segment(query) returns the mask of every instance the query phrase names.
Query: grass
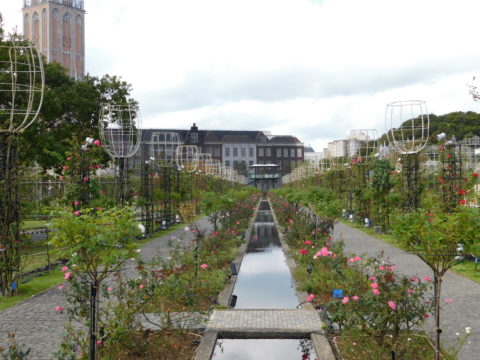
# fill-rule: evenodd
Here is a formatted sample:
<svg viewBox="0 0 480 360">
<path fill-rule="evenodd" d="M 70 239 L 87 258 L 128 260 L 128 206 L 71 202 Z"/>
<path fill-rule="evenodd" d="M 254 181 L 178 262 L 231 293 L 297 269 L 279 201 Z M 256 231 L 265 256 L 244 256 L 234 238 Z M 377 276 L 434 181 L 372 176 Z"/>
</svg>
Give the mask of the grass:
<svg viewBox="0 0 480 360">
<path fill-rule="evenodd" d="M 22 221 L 21 228 L 23 230 L 28 230 L 40 228 L 45 228 L 46 221 L 40 220 L 24 220 L 26 221 Z"/>
<path fill-rule="evenodd" d="M 0 298 L 0 311 L 4 310 L 15 305 L 28 298 L 32 296 L 47 290 L 54 286 L 58 285 L 64 281 L 63 274 L 59 271 L 53 270 L 53 271 L 43 276 L 37 277 L 28 282 L 24 284 L 20 284 L 17 295 L 12 297 Z"/>
<path fill-rule="evenodd" d="M 450 270 L 455 273 L 478 283 L 480 283 L 480 265 L 477 266 L 477 270 L 475 270 L 475 263 L 472 261 L 468 261 L 457 264 Z M 391 245 L 401 249 L 407 251 L 407 250 L 401 247 L 396 243 L 391 235 L 387 234 L 379 234 L 374 232 L 373 228 L 366 228 L 362 225 L 358 223 L 354 223 L 347 221 L 342 221 L 342 223 L 349 226 L 357 229 L 373 237 L 383 241 Z"/>
</svg>

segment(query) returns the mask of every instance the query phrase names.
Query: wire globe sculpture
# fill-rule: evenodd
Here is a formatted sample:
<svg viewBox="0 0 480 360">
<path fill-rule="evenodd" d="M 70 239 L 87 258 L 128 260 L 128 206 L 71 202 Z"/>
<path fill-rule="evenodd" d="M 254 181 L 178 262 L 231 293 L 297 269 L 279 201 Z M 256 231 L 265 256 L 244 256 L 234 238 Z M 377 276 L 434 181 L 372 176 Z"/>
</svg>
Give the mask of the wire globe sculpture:
<svg viewBox="0 0 480 360">
<path fill-rule="evenodd" d="M 387 137 L 390 143 L 396 150 L 399 154 L 414 154 L 419 152 L 424 149 L 428 141 L 429 135 L 429 124 L 430 124 L 428 112 L 425 101 L 419 100 L 411 100 L 407 101 L 400 101 L 391 103 L 387 105 L 385 118 L 387 133 Z"/>
<path fill-rule="evenodd" d="M 18 185 L 18 168 L 17 164 L 18 144 L 18 136 L 37 119 L 42 105 L 45 79 L 42 58 L 33 45 L 28 45 L 13 38 L 3 40 L 0 46 L 0 251 L 0 296 L 5 295 L 11 290 L 17 272 L 20 267 L 21 250 L 20 245 L 20 207 Z"/>
<path fill-rule="evenodd" d="M 188 172 L 193 172 L 197 170 L 198 164 L 197 157 L 198 159 L 198 147 L 194 145 L 181 145 L 176 148 L 176 152 L 175 161 L 178 168 L 184 170 Z"/>
<path fill-rule="evenodd" d="M 41 56 L 33 45 L 22 45 L 17 43 L 16 39 L 5 40 L 6 45 L 0 45 L 0 92 L 1 96 L 0 109 L 0 132 L 5 132 L 16 133 L 21 132 L 27 128 L 37 119 L 43 100 L 45 78 L 43 64 Z"/>
<path fill-rule="evenodd" d="M 175 132 L 153 132 L 151 137 L 150 148 L 150 155 L 156 159 L 163 162 L 171 162 L 175 161 L 176 149 L 181 143 L 179 134 Z"/>
<path fill-rule="evenodd" d="M 138 106 L 131 104 L 122 105 L 116 104 L 107 104 L 101 108 L 99 122 L 99 131 L 101 140 L 106 151 L 112 158 L 116 159 L 118 164 L 117 173 L 117 186 L 118 184 L 117 198 L 120 204 L 124 203 L 126 199 L 125 189 L 127 181 L 128 169 L 127 159 L 131 157 L 138 151 L 141 140 L 141 121 Z"/>
<path fill-rule="evenodd" d="M 216 159 L 212 159 L 211 170 L 211 174 L 215 177 L 220 177 L 221 171 L 221 164 L 220 160 Z"/>
<path fill-rule="evenodd" d="M 197 162 L 197 171 L 199 171 L 204 174 L 211 174 L 212 157 L 210 153 L 199 153 L 196 160 Z"/>
<path fill-rule="evenodd" d="M 140 145 L 141 135 L 141 122 L 139 110 L 137 106 L 131 104 L 123 105 L 110 104 L 103 106 L 100 112 L 99 127 L 101 139 L 105 149 L 110 156 L 114 158 L 130 158 L 137 152 Z"/>
<path fill-rule="evenodd" d="M 386 122 L 388 140 L 392 146 L 400 155 L 404 192 L 404 208 L 409 209 L 415 209 L 419 207 L 420 194 L 419 179 L 420 175 L 419 152 L 423 150 L 428 142 L 429 132 L 429 117 L 425 101 L 419 100 L 411 100 L 409 101 L 399 101 L 387 105 L 385 118 Z"/>
</svg>

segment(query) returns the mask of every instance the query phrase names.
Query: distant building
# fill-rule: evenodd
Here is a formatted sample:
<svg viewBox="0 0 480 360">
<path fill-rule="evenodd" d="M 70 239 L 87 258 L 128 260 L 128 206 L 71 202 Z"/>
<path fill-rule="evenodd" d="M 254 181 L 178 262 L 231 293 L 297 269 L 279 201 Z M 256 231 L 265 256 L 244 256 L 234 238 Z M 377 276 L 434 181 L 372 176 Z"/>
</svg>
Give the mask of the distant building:
<svg viewBox="0 0 480 360">
<path fill-rule="evenodd" d="M 349 141 L 341 139 L 343 140 L 335 140 L 331 142 L 328 143 L 328 152 L 330 156 L 334 158 L 341 157 L 346 157 L 348 154 L 348 150 L 347 146 Z"/>
<path fill-rule="evenodd" d="M 226 166 L 232 167 L 240 174 L 246 175 L 253 164 L 273 164 L 280 165 L 283 174 L 288 172 L 304 160 L 304 145 L 295 137 L 290 135 L 269 137 L 262 131 L 232 130 L 200 130 L 194 123 L 190 130 L 174 129 L 143 129 L 141 149 L 130 162 L 130 166 L 134 166 L 144 157 L 150 156 L 152 147 L 165 146 L 158 143 L 164 143 L 161 133 L 178 133 L 179 141 L 176 145 L 172 143 L 166 144 L 170 148 L 178 146 L 178 144 L 195 145 L 199 148 L 199 152 L 211 154 L 212 159 L 216 159 Z"/>
<path fill-rule="evenodd" d="M 85 71 L 85 23 L 84 19 L 85 15 L 84 4 L 84 0 L 24 0 L 23 15 L 23 20 L 24 34 L 25 38 L 33 42 L 39 51 L 44 55 L 48 62 L 57 62 L 64 66 L 73 78 L 83 78 Z"/>
<path fill-rule="evenodd" d="M 258 144 L 257 159 L 258 164 L 276 164 L 282 166 L 280 171 L 282 175 L 289 173 L 299 164 L 304 161 L 304 144 L 296 137 L 288 135 L 284 135 L 282 136 L 273 136 L 264 143 Z"/>
</svg>

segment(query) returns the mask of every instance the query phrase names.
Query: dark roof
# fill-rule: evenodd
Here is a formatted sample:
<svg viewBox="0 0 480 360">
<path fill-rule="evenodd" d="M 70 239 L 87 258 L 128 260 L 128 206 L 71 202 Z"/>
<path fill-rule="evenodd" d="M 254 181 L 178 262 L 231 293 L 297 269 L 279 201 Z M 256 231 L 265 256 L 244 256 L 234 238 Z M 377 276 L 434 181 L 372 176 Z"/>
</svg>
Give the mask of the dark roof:
<svg viewBox="0 0 480 360">
<path fill-rule="evenodd" d="M 287 135 L 283 136 L 275 136 L 270 139 L 270 142 L 276 144 L 302 144 L 299 139 L 293 136 Z"/>
<path fill-rule="evenodd" d="M 199 142 L 209 143 L 222 142 L 233 143 L 231 142 L 246 143 L 262 143 L 302 145 L 302 143 L 298 138 L 289 135 L 281 136 L 274 136 L 268 140 L 265 134 L 261 131 L 253 130 L 254 131 L 246 130 L 198 130 L 199 138 Z M 153 133 L 156 132 L 173 132 L 179 134 L 180 140 L 181 142 L 185 142 L 190 131 L 190 129 L 187 130 L 183 129 L 142 129 L 142 142 L 150 141 Z"/>
<path fill-rule="evenodd" d="M 249 143 L 254 142 L 249 136 L 243 135 L 226 135 L 222 138 L 222 142 L 225 143 Z"/>
<path fill-rule="evenodd" d="M 306 146 L 305 145 L 304 150 L 305 153 L 310 152 L 315 152 L 315 150 L 310 146 Z"/>
</svg>

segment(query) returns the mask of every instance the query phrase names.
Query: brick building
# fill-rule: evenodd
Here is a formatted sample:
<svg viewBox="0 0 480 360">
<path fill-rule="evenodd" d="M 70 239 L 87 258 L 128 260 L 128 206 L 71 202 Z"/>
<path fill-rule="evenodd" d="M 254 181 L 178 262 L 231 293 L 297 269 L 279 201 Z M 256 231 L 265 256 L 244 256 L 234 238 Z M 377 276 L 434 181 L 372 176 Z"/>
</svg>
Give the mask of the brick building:
<svg viewBox="0 0 480 360">
<path fill-rule="evenodd" d="M 77 78 L 83 78 L 85 71 L 85 13 L 83 0 L 24 0 L 23 13 L 23 19 L 24 35 L 26 39 L 30 40 L 45 57 L 48 62 L 57 62 L 64 66 L 72 77 Z"/>
</svg>

